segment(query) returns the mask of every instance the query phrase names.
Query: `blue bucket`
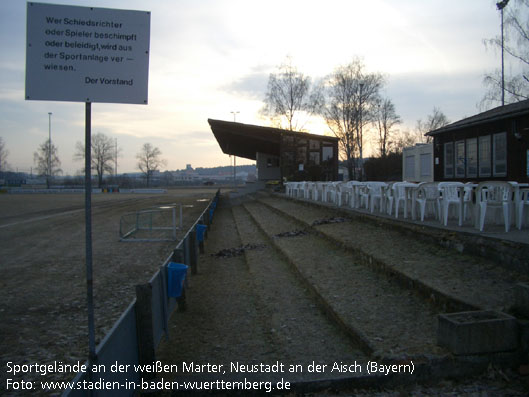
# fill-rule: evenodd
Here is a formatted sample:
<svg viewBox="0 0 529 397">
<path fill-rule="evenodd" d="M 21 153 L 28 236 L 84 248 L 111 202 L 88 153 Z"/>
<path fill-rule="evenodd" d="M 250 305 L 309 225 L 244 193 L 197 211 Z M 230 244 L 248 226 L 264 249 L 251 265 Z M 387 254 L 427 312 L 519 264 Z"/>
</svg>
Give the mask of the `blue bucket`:
<svg viewBox="0 0 529 397">
<path fill-rule="evenodd" d="M 188 267 L 184 264 L 172 262 L 169 262 L 168 267 L 168 296 L 177 298 L 181 296 L 182 294 L 183 287 L 187 272 Z"/>
<path fill-rule="evenodd" d="M 197 224 L 196 227 L 196 231 L 197 241 L 199 242 L 203 242 L 204 240 L 204 234 L 207 228 L 207 226 L 202 224 Z"/>
</svg>

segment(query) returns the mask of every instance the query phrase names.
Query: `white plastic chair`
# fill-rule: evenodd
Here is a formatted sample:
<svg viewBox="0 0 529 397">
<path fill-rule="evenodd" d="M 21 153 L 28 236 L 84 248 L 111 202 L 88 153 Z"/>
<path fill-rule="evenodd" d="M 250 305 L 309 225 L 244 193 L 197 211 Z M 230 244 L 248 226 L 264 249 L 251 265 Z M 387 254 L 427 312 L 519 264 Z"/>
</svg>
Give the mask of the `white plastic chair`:
<svg viewBox="0 0 529 397">
<path fill-rule="evenodd" d="M 285 182 L 285 193 L 287 197 L 290 197 L 292 193 L 293 187 L 295 182 Z"/>
<path fill-rule="evenodd" d="M 367 183 L 363 183 L 362 185 L 357 186 L 358 198 L 359 196 L 360 203 L 359 205 L 361 209 L 362 208 L 369 209 L 369 190 L 368 185 Z"/>
<path fill-rule="evenodd" d="M 518 202 L 516 203 L 517 207 L 517 225 L 518 229 L 522 229 L 524 207 L 529 207 L 529 189 L 524 189 L 520 191 L 520 197 Z"/>
<path fill-rule="evenodd" d="M 421 221 L 424 221 L 426 207 L 429 203 L 433 208 L 436 219 L 440 219 L 441 215 L 440 196 L 440 191 L 438 186 L 438 182 L 425 182 L 419 184 L 417 195 L 415 199 L 416 203 L 419 204 L 419 208 Z"/>
<path fill-rule="evenodd" d="M 337 195 L 337 191 L 338 187 L 341 182 L 336 181 L 334 182 L 327 182 L 325 186 L 325 197 L 326 201 L 331 203 L 336 204 Z"/>
<path fill-rule="evenodd" d="M 300 182 L 290 182 L 288 183 L 289 187 L 289 196 L 293 198 L 298 198 L 299 194 L 299 192 Z"/>
<path fill-rule="evenodd" d="M 395 207 L 395 218 L 398 218 L 399 210 L 400 203 L 404 203 L 407 198 L 405 186 L 409 183 L 407 182 L 397 182 L 392 185 L 393 193 L 393 199 Z"/>
<path fill-rule="evenodd" d="M 346 183 L 342 182 L 340 182 L 335 185 L 335 198 L 334 202 L 336 206 L 341 207 L 343 204 L 344 200 L 344 196 L 346 196 L 348 191 Z"/>
<path fill-rule="evenodd" d="M 382 195 L 383 191 L 382 187 L 387 187 L 387 184 L 384 182 L 367 182 L 366 184 L 368 191 L 369 208 L 371 213 L 373 213 L 375 208 L 376 203 L 378 200 L 379 211 L 382 212 L 383 203 L 383 199 Z"/>
<path fill-rule="evenodd" d="M 441 211 L 443 224 L 447 227 L 448 219 L 448 212 L 451 205 L 455 206 L 459 209 L 460 203 L 459 189 L 465 185 L 461 182 L 439 182 L 439 189 L 441 193 L 440 202 Z M 460 225 L 462 222 L 462 218 L 459 221 Z"/>
<path fill-rule="evenodd" d="M 511 207 L 513 203 L 513 186 L 509 182 L 495 181 L 487 181 L 479 184 L 477 188 L 477 196 L 479 212 L 479 225 L 480 231 L 483 231 L 486 214 L 488 208 L 503 209 L 503 217 L 505 228 L 505 232 L 509 231 L 511 220 Z"/>
<path fill-rule="evenodd" d="M 314 192 L 313 197 L 312 199 L 315 201 L 323 201 L 324 199 L 324 186 L 325 182 L 316 182 L 314 183 L 313 194 Z"/>
<path fill-rule="evenodd" d="M 393 207 L 394 198 L 394 194 L 393 185 L 397 182 L 389 182 L 384 190 L 384 208 L 386 213 L 391 216 Z"/>
<path fill-rule="evenodd" d="M 365 184 L 363 182 L 355 181 L 350 181 L 348 182 L 347 183 L 347 189 L 349 197 L 348 198 L 350 207 L 353 208 L 358 208 L 360 205 L 360 196 L 359 192 L 360 188 Z"/>
<path fill-rule="evenodd" d="M 299 188 L 299 196 L 304 199 L 308 199 L 310 196 L 310 183 L 308 182 L 300 182 L 299 185 L 298 190 Z"/>
</svg>

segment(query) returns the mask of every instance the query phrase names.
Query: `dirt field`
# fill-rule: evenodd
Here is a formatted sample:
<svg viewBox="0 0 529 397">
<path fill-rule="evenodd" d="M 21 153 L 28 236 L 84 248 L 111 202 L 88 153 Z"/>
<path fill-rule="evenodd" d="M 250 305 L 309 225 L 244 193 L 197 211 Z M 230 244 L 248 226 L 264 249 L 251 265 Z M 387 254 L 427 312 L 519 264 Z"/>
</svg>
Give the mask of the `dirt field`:
<svg viewBox="0 0 529 397">
<path fill-rule="evenodd" d="M 40 378 L 34 375 L 14 376 L 7 374 L 7 362 L 22 364 L 55 362 L 72 363 L 86 361 L 88 348 L 86 302 L 84 194 L 2 194 L 0 198 L 0 353 L 2 369 L 0 373 L 0 395 L 6 386 L 6 378 L 33 380 Z M 155 206 L 174 203 L 186 205 L 183 216 L 183 231 L 179 232 L 178 240 L 197 218 L 214 194 L 216 189 L 171 189 L 167 194 L 105 194 L 93 195 L 93 265 L 96 344 L 100 341 L 134 297 L 136 284 L 147 282 L 178 242 L 119 242 L 119 221 L 123 214 Z M 48 376 L 47 380 L 71 380 L 71 373 L 62 376 Z"/>
</svg>

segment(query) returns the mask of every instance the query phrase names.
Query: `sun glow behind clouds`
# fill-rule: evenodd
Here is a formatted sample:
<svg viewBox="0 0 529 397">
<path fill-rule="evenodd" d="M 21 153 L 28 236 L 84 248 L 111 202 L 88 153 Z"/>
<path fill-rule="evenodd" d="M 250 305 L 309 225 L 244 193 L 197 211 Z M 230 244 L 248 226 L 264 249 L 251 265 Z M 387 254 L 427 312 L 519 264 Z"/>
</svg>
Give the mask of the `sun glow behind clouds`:
<svg viewBox="0 0 529 397">
<path fill-rule="evenodd" d="M 222 154 L 207 124 L 207 118 L 234 120 L 231 111 L 239 111 L 236 121 L 264 125 L 268 123 L 259 117 L 269 74 L 290 55 L 299 70 L 315 79 L 322 78 L 357 55 L 363 59 L 369 72 L 381 72 L 388 77 L 387 91 L 405 122 L 412 126 L 417 119 L 426 117 L 434 106 L 441 107 L 450 119 L 473 114 L 479 96 L 481 75 L 496 66 L 494 54 L 486 54 L 481 39 L 498 35 L 498 16 L 492 1 L 486 4 L 481 0 L 428 0 L 377 0 L 365 1 L 339 0 L 317 1 L 281 0 L 253 1 L 241 0 L 154 0 L 146 4 L 143 0 L 81 0 L 77 5 L 129 9 L 149 9 L 151 13 L 151 46 L 149 84 L 149 106 L 95 104 L 92 115 L 94 132 L 100 131 L 117 138 L 124 149 L 121 170 L 132 172 L 136 168 L 134 156 L 144 142 L 160 147 L 168 161 L 168 169 L 184 168 L 187 162 L 199 167 L 228 163 L 227 156 Z M 8 144 L 13 165 L 29 169 L 32 163 L 32 153 L 48 134 L 48 112 L 52 111 L 52 134 L 59 146 L 63 168 L 67 173 L 80 167 L 70 162 L 75 142 L 83 139 L 83 104 L 23 101 L 24 75 L 25 3 L 17 0 L 1 0 L 0 31 L 6 38 L 4 52 L 6 60 L 0 61 L 0 116 L 4 121 L 0 126 L 0 134 Z M 322 133 L 329 130 L 318 120 L 304 126 L 311 132 Z M 67 4 L 68 0 L 40 0 L 44 2 Z M 23 141 L 31 136 L 31 148 Z"/>
</svg>

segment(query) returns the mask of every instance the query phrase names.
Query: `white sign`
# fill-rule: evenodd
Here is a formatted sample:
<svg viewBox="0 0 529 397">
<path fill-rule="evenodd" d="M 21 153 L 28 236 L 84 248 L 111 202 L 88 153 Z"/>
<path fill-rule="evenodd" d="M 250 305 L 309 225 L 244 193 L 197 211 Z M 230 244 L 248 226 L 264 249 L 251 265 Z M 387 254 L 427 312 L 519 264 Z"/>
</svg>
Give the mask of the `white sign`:
<svg viewBox="0 0 529 397">
<path fill-rule="evenodd" d="M 45 4 L 28 2 L 27 7 L 26 91 L 26 100 L 42 100 L 148 104 L 148 74 L 150 31 L 150 12 Z"/>
</svg>

